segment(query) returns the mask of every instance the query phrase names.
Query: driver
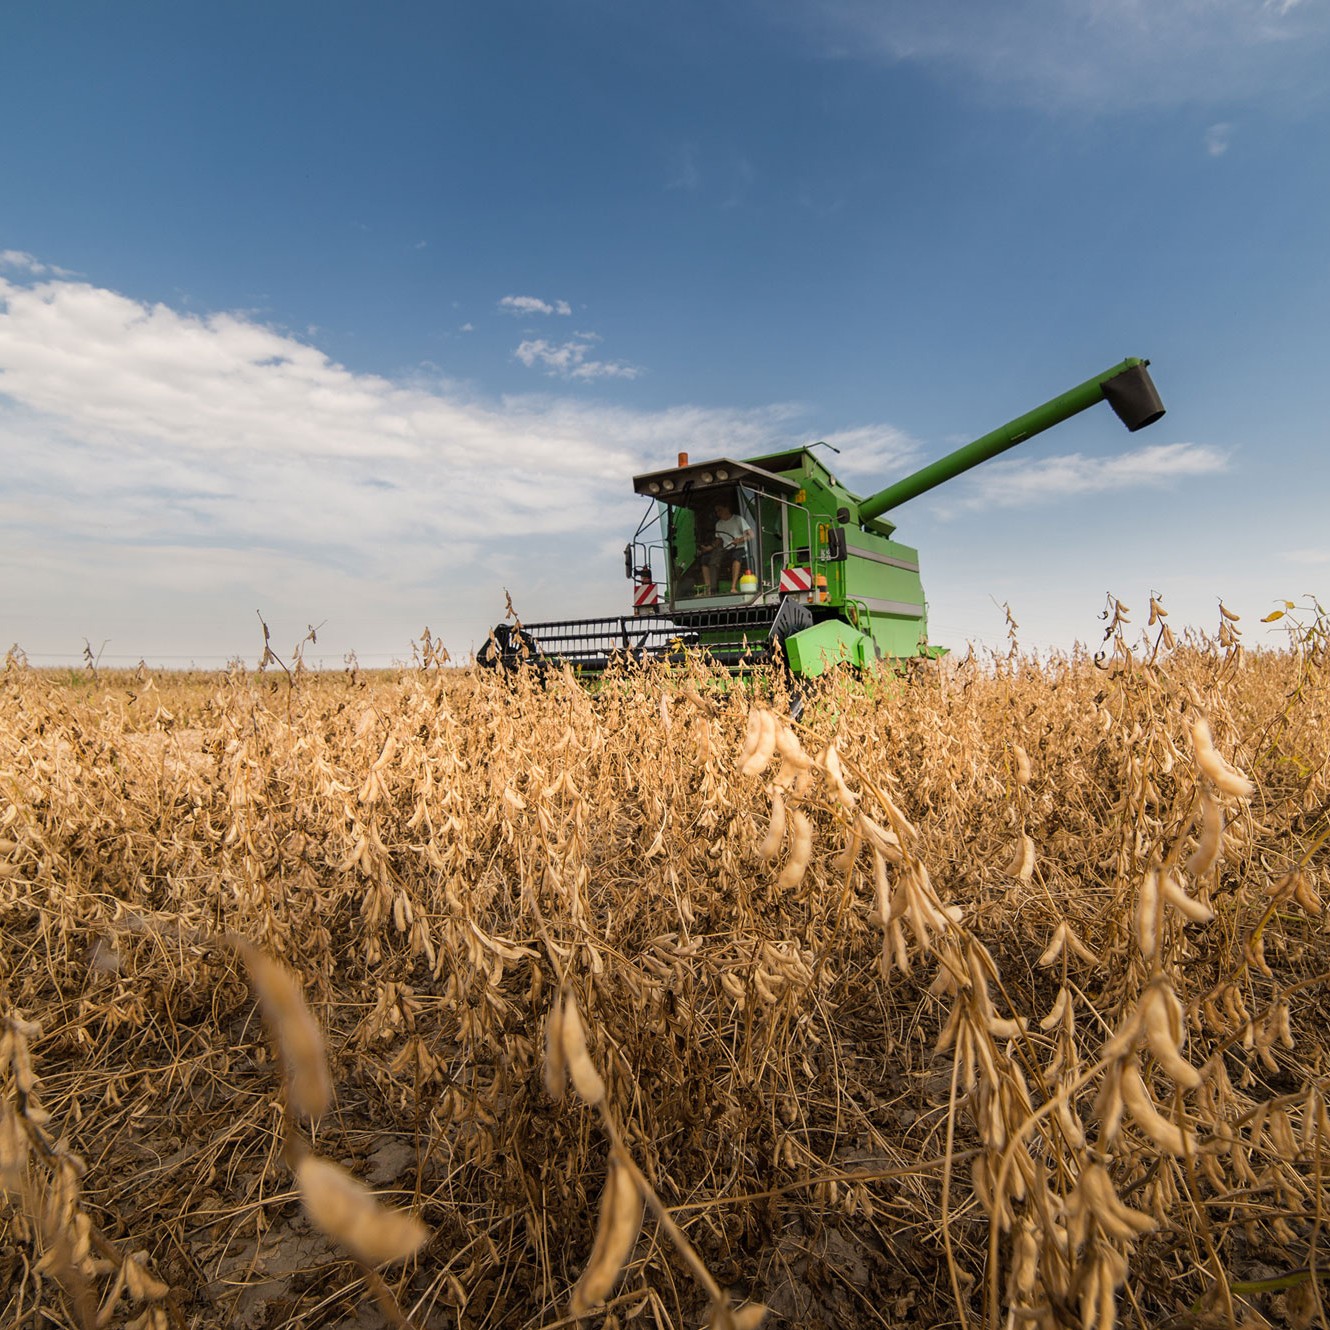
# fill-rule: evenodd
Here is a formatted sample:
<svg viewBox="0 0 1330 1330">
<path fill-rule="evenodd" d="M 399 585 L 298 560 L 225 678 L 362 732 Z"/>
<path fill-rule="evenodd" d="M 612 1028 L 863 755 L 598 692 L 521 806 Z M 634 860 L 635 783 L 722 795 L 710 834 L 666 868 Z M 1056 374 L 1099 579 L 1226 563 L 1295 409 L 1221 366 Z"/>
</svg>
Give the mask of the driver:
<svg viewBox="0 0 1330 1330">
<path fill-rule="evenodd" d="M 719 580 L 728 572 L 731 595 L 738 592 L 738 582 L 747 557 L 747 543 L 753 535 L 752 529 L 743 518 L 735 514 L 732 503 L 722 499 L 715 504 L 715 538 L 704 550 L 703 577 L 709 594 L 717 594 Z"/>
</svg>

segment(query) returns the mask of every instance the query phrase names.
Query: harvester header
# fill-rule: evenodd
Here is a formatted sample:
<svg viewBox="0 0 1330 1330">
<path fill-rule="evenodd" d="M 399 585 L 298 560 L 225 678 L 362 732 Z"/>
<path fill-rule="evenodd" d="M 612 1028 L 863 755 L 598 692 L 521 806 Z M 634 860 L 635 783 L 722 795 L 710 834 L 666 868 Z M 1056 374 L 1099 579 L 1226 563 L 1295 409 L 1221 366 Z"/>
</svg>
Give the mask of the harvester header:
<svg viewBox="0 0 1330 1330">
<path fill-rule="evenodd" d="M 800 677 L 816 676 L 839 662 L 866 667 L 882 659 L 939 654 L 929 643 L 917 551 L 894 540 L 895 525 L 883 515 L 1103 400 L 1132 432 L 1155 422 L 1165 413 L 1144 359 L 1130 357 L 865 499 L 846 489 L 811 445 L 743 460 L 722 457 L 694 463 L 682 452 L 675 467 L 635 475 L 632 488 L 651 504 L 624 553 L 625 574 L 634 584 L 631 616 L 497 627 L 478 656 L 482 664 L 514 667 L 523 660 L 565 663 L 594 674 L 616 661 L 682 656 L 692 648 L 737 671 L 776 660 Z"/>
</svg>

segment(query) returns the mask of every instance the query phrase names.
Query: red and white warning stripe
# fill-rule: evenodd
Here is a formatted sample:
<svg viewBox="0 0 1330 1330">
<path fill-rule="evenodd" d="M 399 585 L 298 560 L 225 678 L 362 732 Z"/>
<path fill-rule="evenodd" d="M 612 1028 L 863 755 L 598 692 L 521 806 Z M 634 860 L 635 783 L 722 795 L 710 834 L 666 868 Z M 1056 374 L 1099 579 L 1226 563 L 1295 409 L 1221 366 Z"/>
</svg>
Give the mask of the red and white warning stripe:
<svg viewBox="0 0 1330 1330">
<path fill-rule="evenodd" d="M 813 585 L 813 577 L 811 568 L 805 567 L 787 567 L 782 570 L 780 579 L 779 590 L 782 594 L 789 593 L 810 592 Z"/>
<path fill-rule="evenodd" d="M 657 585 L 653 581 L 640 584 L 635 587 L 633 603 L 635 608 L 653 607 L 659 605 L 660 598 Z"/>
</svg>

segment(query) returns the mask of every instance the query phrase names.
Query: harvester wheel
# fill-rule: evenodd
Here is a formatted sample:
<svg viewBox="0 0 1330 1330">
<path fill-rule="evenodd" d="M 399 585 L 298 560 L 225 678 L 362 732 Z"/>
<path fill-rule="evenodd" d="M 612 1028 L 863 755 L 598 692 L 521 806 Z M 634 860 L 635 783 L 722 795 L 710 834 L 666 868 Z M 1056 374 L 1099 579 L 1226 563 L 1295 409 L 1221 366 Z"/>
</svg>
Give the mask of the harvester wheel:
<svg viewBox="0 0 1330 1330">
<path fill-rule="evenodd" d="M 539 677 L 543 680 L 546 668 L 546 661 L 536 641 L 520 627 L 503 622 L 496 626 L 477 653 L 477 663 L 483 667 L 513 672 L 522 664 L 528 664 L 535 669 Z"/>
<path fill-rule="evenodd" d="M 784 644 L 787 638 L 812 626 L 814 619 L 810 608 L 787 597 L 780 605 L 770 630 L 768 639 L 770 660 L 783 669 L 790 701 L 790 717 L 797 722 L 800 718 L 804 709 L 805 700 L 803 682 L 791 668 Z"/>
<path fill-rule="evenodd" d="M 768 637 L 773 661 L 779 659 L 788 669 L 788 660 L 784 648 L 784 644 L 787 638 L 812 626 L 814 621 L 811 609 L 790 598 L 786 598 L 781 604 L 772 623 Z"/>
</svg>

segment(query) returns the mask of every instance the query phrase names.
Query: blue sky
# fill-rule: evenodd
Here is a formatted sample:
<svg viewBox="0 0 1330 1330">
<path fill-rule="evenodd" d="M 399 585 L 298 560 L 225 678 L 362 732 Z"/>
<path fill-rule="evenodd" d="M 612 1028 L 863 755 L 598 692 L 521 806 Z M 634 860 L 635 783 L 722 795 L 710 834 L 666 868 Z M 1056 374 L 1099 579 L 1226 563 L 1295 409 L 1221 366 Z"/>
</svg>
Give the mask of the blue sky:
<svg viewBox="0 0 1330 1330">
<path fill-rule="evenodd" d="M 619 552 L 640 516 L 629 478 L 687 450 L 696 458 L 829 438 L 840 474 L 865 494 L 1129 355 L 1149 356 L 1169 414 L 1148 432 L 1130 436 L 1100 407 L 896 513 L 900 538 L 919 547 L 935 641 L 999 643 L 1009 601 L 1032 647 L 1094 640 L 1106 591 L 1139 608 L 1158 590 L 1177 624 L 1213 625 L 1221 596 L 1258 641 L 1275 600 L 1327 592 L 1330 240 L 1330 8 L 1324 0 L 1013 0 L 643 3 L 553 0 L 545 4 L 8 5 L 0 61 L 0 635 L 40 663 L 77 659 L 86 637 L 108 662 L 214 663 L 258 654 L 260 610 L 279 649 L 319 623 L 319 659 L 401 660 L 424 625 L 464 655 L 501 615 L 506 586 L 526 619 L 618 612 L 629 602 Z"/>
</svg>

